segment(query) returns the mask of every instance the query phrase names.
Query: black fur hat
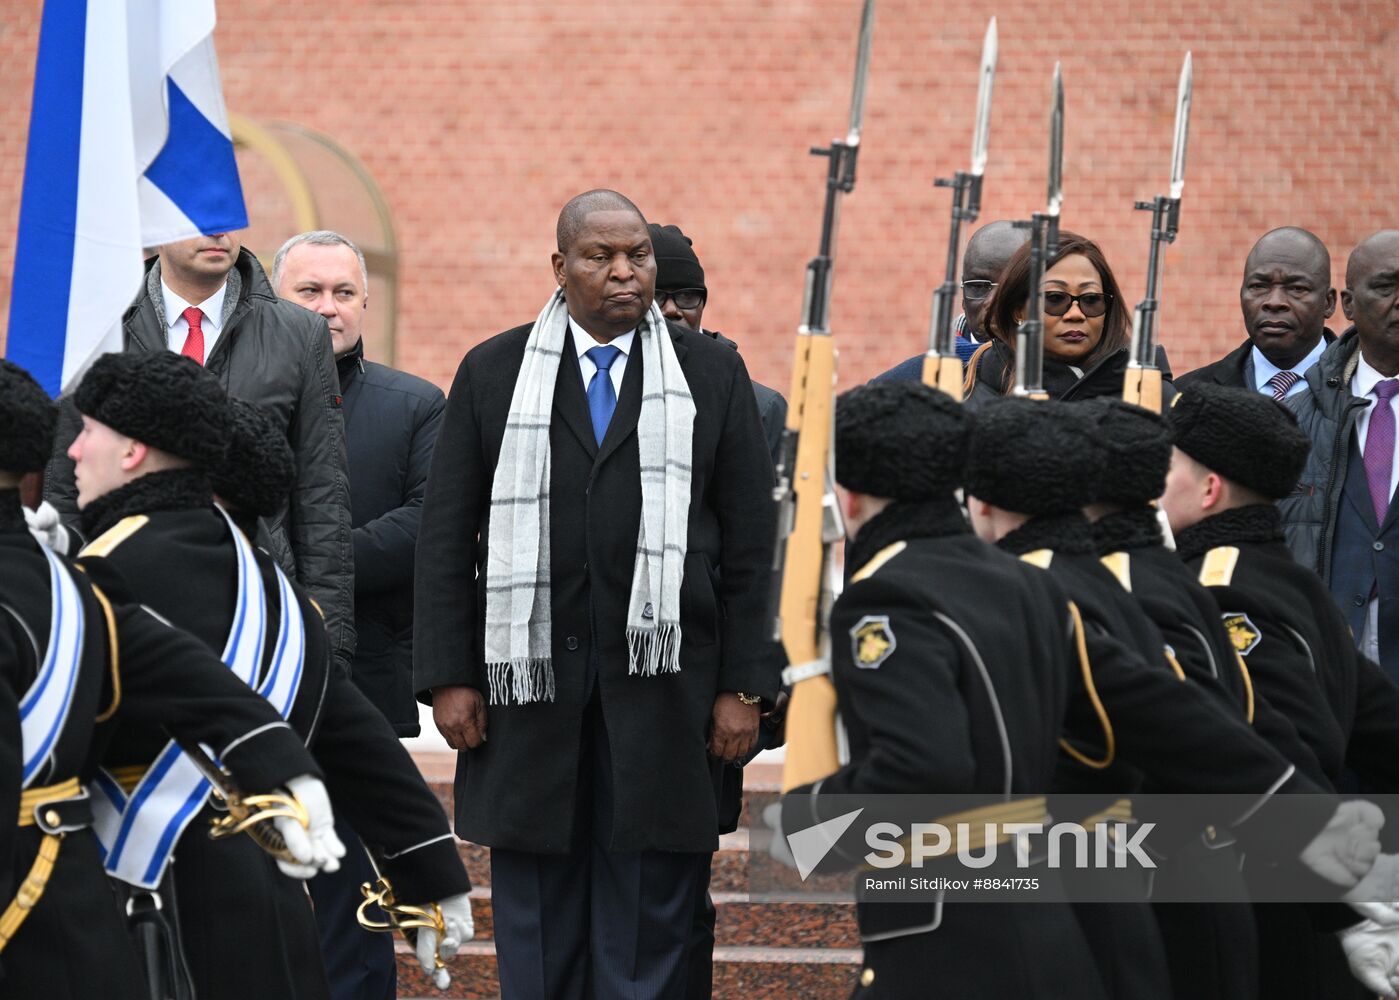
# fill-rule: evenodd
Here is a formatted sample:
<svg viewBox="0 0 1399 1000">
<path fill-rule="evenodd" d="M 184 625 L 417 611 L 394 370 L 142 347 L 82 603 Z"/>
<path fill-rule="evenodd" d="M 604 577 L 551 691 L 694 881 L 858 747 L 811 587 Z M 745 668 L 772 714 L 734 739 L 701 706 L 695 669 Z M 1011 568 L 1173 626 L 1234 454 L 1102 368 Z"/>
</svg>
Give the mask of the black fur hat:
<svg viewBox="0 0 1399 1000">
<path fill-rule="evenodd" d="M 0 359 L 0 470 L 13 473 L 24 473 L 42 470 L 51 454 L 58 409 L 46 392 L 26 370 L 10 361 Z"/>
<path fill-rule="evenodd" d="M 79 412 L 129 437 L 209 470 L 222 460 L 227 445 L 232 417 L 227 395 L 216 377 L 191 359 L 167 350 L 149 352 L 104 354 L 95 361 L 74 393 L 74 402 Z"/>
<path fill-rule="evenodd" d="M 971 424 L 971 416 L 945 393 L 914 381 L 893 381 L 856 387 L 839 396 L 835 408 L 836 480 L 847 489 L 877 497 L 913 501 L 950 497 L 960 484 Z"/>
<path fill-rule="evenodd" d="M 1280 499 L 1292 492 L 1302 473 L 1312 444 L 1290 410 L 1271 396 L 1242 388 L 1197 382 L 1183 390 L 1167 417 L 1175 446 L 1202 465 L 1229 480 L 1270 499 Z"/>
<path fill-rule="evenodd" d="M 284 432 L 268 409 L 258 404 L 238 399 L 230 399 L 233 416 L 229 445 L 224 461 L 210 473 L 214 493 L 231 508 L 261 517 L 272 517 L 284 506 L 295 482 L 296 472 L 295 458 Z"/>
<path fill-rule="evenodd" d="M 1033 400 L 1017 397 L 1000 397 L 990 401 L 977 413 L 964 480 L 965 493 L 1008 511 L 1035 516 L 1047 516 L 1074 512 L 1091 503 L 1106 457 L 1097 428 L 1081 404 Z"/>
<path fill-rule="evenodd" d="M 1093 496 L 1094 501 L 1132 507 L 1150 504 L 1162 495 L 1170 465 L 1172 444 L 1169 428 L 1161 415 L 1112 397 L 1100 397 L 1076 405 L 1083 409 L 1096 423 L 1107 458 Z"/>
</svg>

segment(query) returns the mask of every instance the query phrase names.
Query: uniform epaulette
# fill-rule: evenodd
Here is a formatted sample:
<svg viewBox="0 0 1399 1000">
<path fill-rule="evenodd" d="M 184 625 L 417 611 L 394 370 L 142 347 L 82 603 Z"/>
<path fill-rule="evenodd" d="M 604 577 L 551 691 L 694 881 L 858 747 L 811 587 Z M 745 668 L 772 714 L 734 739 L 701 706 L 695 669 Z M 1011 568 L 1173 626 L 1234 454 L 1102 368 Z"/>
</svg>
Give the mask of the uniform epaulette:
<svg viewBox="0 0 1399 1000">
<path fill-rule="evenodd" d="M 145 515 L 133 515 L 123 519 L 86 546 L 78 553 L 79 557 L 87 557 L 104 558 L 148 523 L 150 519 Z"/>
<path fill-rule="evenodd" d="M 1131 572 L 1131 560 L 1130 553 L 1126 551 L 1116 551 L 1102 557 L 1100 561 L 1114 576 L 1123 588 L 1130 593 L 1132 589 Z"/>
<path fill-rule="evenodd" d="M 1020 556 L 1021 560 L 1042 569 L 1049 569 L 1054 555 L 1053 549 L 1044 548 L 1035 550 L 1025 553 Z"/>
<path fill-rule="evenodd" d="M 1207 587 L 1229 586 L 1240 555 L 1240 548 L 1233 546 L 1222 546 L 1209 550 L 1206 554 L 1202 563 L 1198 579 L 1201 584 Z"/>
<path fill-rule="evenodd" d="M 852 576 L 850 581 L 852 584 L 868 578 L 884 565 L 904 550 L 907 546 L 906 541 L 897 541 L 881 550 L 874 556 Z"/>
</svg>

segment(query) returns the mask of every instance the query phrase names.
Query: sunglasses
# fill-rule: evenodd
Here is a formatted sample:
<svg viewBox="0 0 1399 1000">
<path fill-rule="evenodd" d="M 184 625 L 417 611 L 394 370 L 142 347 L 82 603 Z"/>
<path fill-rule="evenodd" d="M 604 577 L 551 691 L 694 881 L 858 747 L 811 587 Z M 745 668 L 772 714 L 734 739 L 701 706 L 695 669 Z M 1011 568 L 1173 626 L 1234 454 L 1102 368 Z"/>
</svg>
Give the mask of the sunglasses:
<svg viewBox="0 0 1399 1000">
<path fill-rule="evenodd" d="M 705 289 L 699 288 L 686 288 L 669 290 L 655 289 L 655 302 L 658 308 L 663 308 L 668 300 L 673 301 L 679 309 L 686 310 L 698 308 L 706 301 L 707 293 Z"/>
<path fill-rule="evenodd" d="M 961 287 L 964 297 L 970 301 L 981 301 L 989 296 L 998 283 L 987 280 L 969 280 L 961 282 Z"/>
<path fill-rule="evenodd" d="M 1063 291 L 1048 290 L 1043 293 L 1043 307 L 1046 314 L 1057 317 L 1062 317 L 1067 313 L 1074 303 L 1078 304 L 1084 316 L 1088 318 L 1102 317 L 1106 312 L 1112 297 L 1102 292 L 1087 292 L 1075 296 Z"/>
</svg>

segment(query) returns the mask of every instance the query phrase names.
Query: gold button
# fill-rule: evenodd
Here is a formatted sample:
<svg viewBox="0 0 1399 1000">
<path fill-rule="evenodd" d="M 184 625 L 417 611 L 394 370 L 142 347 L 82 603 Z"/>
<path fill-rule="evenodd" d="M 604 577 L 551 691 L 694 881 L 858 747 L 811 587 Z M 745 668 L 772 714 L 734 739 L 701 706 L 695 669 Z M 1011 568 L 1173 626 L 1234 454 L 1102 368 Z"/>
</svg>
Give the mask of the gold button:
<svg viewBox="0 0 1399 1000">
<path fill-rule="evenodd" d="M 45 813 L 44 818 L 46 825 L 56 828 L 61 825 L 61 815 L 55 810 L 50 809 Z"/>
<path fill-rule="evenodd" d="M 860 985 L 864 987 L 868 987 L 872 985 L 875 979 L 875 974 L 873 969 L 869 968 L 864 968 L 860 976 Z"/>
</svg>

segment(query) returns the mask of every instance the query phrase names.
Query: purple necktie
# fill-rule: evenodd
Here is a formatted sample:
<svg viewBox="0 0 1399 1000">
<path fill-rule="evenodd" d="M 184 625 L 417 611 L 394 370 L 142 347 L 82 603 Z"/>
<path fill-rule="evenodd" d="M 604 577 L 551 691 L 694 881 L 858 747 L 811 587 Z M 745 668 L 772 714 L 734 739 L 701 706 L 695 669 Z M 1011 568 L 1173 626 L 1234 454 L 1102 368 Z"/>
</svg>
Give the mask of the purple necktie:
<svg viewBox="0 0 1399 1000">
<path fill-rule="evenodd" d="M 1285 398 L 1290 390 L 1302 378 L 1293 371 L 1279 371 L 1265 382 L 1265 386 L 1271 389 L 1274 399 L 1281 401 Z"/>
<path fill-rule="evenodd" d="M 1371 410 L 1363 458 L 1371 497 L 1378 523 L 1383 524 L 1390 504 L 1390 490 L 1396 434 L 1396 421 L 1390 401 L 1399 391 L 1399 380 L 1389 379 L 1378 382 L 1373 389 L 1379 400 Z"/>
</svg>

